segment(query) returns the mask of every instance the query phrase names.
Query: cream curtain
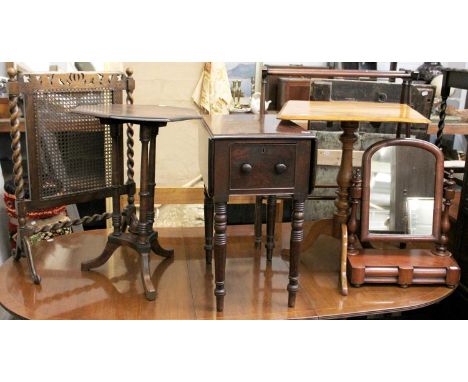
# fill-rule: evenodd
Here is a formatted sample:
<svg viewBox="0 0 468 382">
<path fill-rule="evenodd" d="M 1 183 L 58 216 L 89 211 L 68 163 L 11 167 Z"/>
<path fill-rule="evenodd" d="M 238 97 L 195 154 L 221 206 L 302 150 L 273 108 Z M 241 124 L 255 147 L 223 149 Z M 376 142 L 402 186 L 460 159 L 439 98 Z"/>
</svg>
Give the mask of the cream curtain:
<svg viewBox="0 0 468 382">
<path fill-rule="evenodd" d="M 225 64 L 222 62 L 212 62 L 204 64 L 204 69 L 193 93 L 192 98 L 195 103 L 210 114 L 229 114 L 229 106 L 232 102 L 232 98 L 229 81 Z"/>
</svg>

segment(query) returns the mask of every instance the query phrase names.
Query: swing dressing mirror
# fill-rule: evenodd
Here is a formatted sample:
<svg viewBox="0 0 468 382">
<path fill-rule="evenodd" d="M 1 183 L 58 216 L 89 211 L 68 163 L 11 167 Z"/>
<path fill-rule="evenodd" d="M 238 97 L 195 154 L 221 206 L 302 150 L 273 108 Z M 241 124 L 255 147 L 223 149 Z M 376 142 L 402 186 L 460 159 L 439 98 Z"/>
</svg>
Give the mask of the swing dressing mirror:
<svg viewBox="0 0 468 382">
<path fill-rule="evenodd" d="M 376 240 L 397 241 L 414 240 L 429 241 L 438 240 L 440 233 L 440 221 L 442 201 L 443 176 L 443 157 L 441 152 L 434 146 L 423 141 L 409 139 L 387 141 L 381 142 L 368 151 L 363 159 L 364 166 L 363 171 L 362 236 L 363 240 Z"/>
</svg>

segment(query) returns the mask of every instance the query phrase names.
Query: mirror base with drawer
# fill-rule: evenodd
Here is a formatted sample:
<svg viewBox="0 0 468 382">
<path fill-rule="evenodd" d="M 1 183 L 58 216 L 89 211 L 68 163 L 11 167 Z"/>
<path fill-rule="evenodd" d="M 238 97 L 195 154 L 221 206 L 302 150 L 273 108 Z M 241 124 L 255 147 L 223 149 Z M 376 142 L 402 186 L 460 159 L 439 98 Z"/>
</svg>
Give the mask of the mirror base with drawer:
<svg viewBox="0 0 468 382">
<path fill-rule="evenodd" d="M 460 268 L 448 249 L 449 211 L 454 195 L 454 184 L 452 172 L 444 179 L 443 155 L 441 150 L 431 143 L 416 139 L 404 138 L 378 142 L 367 149 L 363 156 L 361 171 L 355 171 L 350 192 L 351 214 L 347 225 L 343 226 L 341 272 L 347 274 L 349 280 L 353 286 L 359 286 L 366 283 L 395 284 L 405 287 L 415 284 L 444 284 L 452 288 L 458 285 L 460 277 Z"/>
<path fill-rule="evenodd" d="M 364 284 L 370 283 L 385 284 L 397 284 L 403 287 L 411 285 L 434 284 L 444 284 L 452 288 L 456 287 L 459 281 L 460 275 L 460 268 L 452 256 L 438 256 L 428 249 L 410 249 L 406 250 L 396 249 L 361 249 L 357 255 L 352 255 L 348 256 L 348 275 L 351 285 L 358 287 Z"/>
</svg>

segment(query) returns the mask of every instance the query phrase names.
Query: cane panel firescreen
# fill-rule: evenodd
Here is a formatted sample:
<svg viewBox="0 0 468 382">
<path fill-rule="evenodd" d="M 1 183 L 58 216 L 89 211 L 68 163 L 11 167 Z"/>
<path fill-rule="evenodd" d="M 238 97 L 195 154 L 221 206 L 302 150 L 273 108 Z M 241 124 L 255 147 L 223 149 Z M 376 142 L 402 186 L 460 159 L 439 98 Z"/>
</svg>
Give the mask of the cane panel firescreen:
<svg viewBox="0 0 468 382">
<path fill-rule="evenodd" d="M 97 105 L 120 104 L 123 100 L 123 91 L 127 92 L 126 103 L 133 103 L 134 82 L 131 69 L 127 69 L 126 73 L 107 73 L 85 72 L 64 73 L 18 74 L 15 69 L 10 68 L 8 74 L 10 78 L 8 84 L 11 134 L 13 155 L 12 155 L 18 225 L 17 245 L 14 258 L 19 260 L 23 254 L 27 257 L 33 281 L 40 284 L 40 277 L 36 271 L 32 254 L 30 237 L 35 234 L 88 223 L 110 218 L 112 214 L 108 212 L 41 226 L 27 224 L 27 212 L 73 203 L 77 203 L 110 196 L 113 191 L 111 163 L 113 156 L 118 162 L 120 185 L 118 192 L 122 195 L 128 193 L 129 200 L 133 202 L 134 187 L 133 174 L 133 127 L 127 124 L 127 183 L 123 179 L 123 126 L 102 125 L 98 119 L 73 113 L 74 108 L 84 105 Z M 25 182 L 21 155 L 20 112 L 21 103 L 25 120 L 28 161 L 28 170 L 29 183 Z M 111 145 L 111 130 L 120 143 L 116 153 L 113 153 Z M 29 187 L 29 194 L 26 199 L 25 186 Z"/>
</svg>

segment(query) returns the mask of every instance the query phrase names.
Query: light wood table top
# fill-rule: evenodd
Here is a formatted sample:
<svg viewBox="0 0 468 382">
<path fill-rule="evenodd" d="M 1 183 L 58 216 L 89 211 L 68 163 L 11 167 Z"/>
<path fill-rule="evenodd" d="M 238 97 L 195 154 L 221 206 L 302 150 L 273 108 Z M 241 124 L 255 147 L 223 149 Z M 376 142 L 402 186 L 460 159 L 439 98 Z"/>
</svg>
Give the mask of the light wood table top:
<svg viewBox="0 0 468 382">
<path fill-rule="evenodd" d="M 278 114 L 278 118 L 284 120 L 334 121 L 375 122 L 394 122 L 424 124 L 429 124 L 430 120 L 426 118 L 406 104 L 346 101 L 297 101 L 291 100 L 286 103 Z"/>
<path fill-rule="evenodd" d="M 42 277 L 42 285 L 32 285 L 25 259 L 17 263 L 10 258 L 0 268 L 0 303 L 11 312 L 27 319 L 266 319 L 337 318 L 384 313 L 413 309 L 436 303 L 454 291 L 443 286 L 414 286 L 404 289 L 397 286 L 373 285 L 351 288 L 347 297 L 341 295 L 338 288 L 339 240 L 323 236 L 319 237 L 313 246 L 304 249 L 301 255 L 299 287 L 295 309 L 287 309 L 288 260 L 281 256 L 281 236 L 289 238 L 290 224 L 277 225 L 277 241 L 272 263 L 267 265 L 264 253 L 254 249 L 253 226 L 228 226 L 229 239 L 227 250 L 226 284 L 228 291 L 224 313 L 217 313 L 215 308 L 214 283 L 214 268 L 205 266 L 204 228 L 160 228 L 161 244 L 175 249 L 174 259 L 165 259 L 151 255 L 151 268 L 152 280 L 158 292 L 155 302 L 142 298 L 143 288 L 141 283 L 138 253 L 126 248 L 119 248 L 109 262 L 94 271 L 81 272 L 80 263 L 99 254 L 107 240 L 108 230 L 89 231 L 59 237 L 50 242 L 45 241 L 35 245 L 33 250 L 38 270 Z M 317 223 L 305 222 L 306 235 Z"/>
</svg>

